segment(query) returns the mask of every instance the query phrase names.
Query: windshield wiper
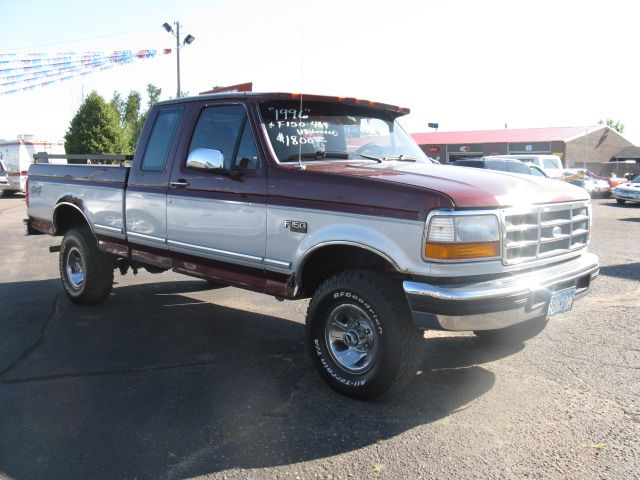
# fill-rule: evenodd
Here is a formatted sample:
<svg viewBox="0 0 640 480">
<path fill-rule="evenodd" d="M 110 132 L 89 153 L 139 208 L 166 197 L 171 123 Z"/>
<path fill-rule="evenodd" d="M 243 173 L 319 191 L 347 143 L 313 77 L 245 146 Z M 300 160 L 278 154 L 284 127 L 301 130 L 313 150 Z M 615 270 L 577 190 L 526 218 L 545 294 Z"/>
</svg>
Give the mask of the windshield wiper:
<svg viewBox="0 0 640 480">
<path fill-rule="evenodd" d="M 386 161 L 397 161 L 416 162 L 417 158 L 413 156 L 409 155 L 400 154 L 398 155 L 392 155 L 384 157 L 385 162 Z"/>
<path fill-rule="evenodd" d="M 367 159 L 373 160 L 379 163 L 383 163 L 383 159 L 379 157 L 367 154 L 355 152 L 352 153 L 352 154 L 360 156 Z"/>
<path fill-rule="evenodd" d="M 310 152 L 298 154 L 293 154 L 288 157 L 287 160 L 297 160 L 299 157 L 303 159 L 311 159 L 322 160 L 326 158 L 347 159 L 349 154 L 345 152 L 335 152 L 318 151 L 314 152 Z"/>
<path fill-rule="evenodd" d="M 348 159 L 352 155 L 357 155 L 377 162 L 381 164 L 383 160 L 382 158 L 366 154 L 353 152 L 353 153 L 338 151 L 317 151 L 312 153 L 310 152 L 306 153 L 290 155 L 286 160 L 297 160 L 299 157 L 303 159 L 313 159 L 317 160 L 330 159 Z"/>
</svg>

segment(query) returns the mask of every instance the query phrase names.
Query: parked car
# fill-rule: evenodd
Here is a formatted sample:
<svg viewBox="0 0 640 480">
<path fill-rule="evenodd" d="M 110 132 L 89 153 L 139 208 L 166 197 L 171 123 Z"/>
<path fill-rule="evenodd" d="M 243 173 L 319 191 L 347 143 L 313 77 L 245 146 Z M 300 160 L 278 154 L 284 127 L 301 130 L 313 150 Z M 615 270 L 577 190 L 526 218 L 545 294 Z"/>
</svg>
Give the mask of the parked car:
<svg viewBox="0 0 640 480">
<path fill-rule="evenodd" d="M 606 180 L 609 184 L 611 189 L 612 189 L 622 184 L 627 183 L 631 180 L 630 178 L 622 177 L 611 176 L 609 177 L 597 177 L 595 178 L 600 178 Z"/>
<path fill-rule="evenodd" d="M 542 177 L 549 178 L 549 176 L 545 173 L 546 172 L 536 165 L 531 164 L 527 164 L 529 167 L 531 176 L 532 175 Z"/>
<path fill-rule="evenodd" d="M 26 232 L 60 236 L 59 261 L 62 288 L 70 300 L 81 305 L 99 305 L 111 295 L 115 268 L 123 274 L 143 268 L 155 273 L 167 270 L 292 300 L 310 298 L 306 319 L 306 339 L 311 358 L 323 379 L 336 391 L 358 398 L 373 398 L 410 381 L 420 367 L 424 329 L 472 331 L 487 335 L 511 332 L 570 310 L 574 301 L 586 295 L 599 271 L 599 258 L 588 250 L 591 227 L 590 198 L 584 190 L 557 181 L 544 185 L 520 176 L 491 171 L 432 164 L 396 120 L 410 110 L 351 98 L 278 93 L 231 93 L 176 99 L 155 104 L 148 113 L 131 166 L 34 164 L 29 167 Z"/>
<path fill-rule="evenodd" d="M 628 201 L 629 202 L 633 202 L 640 203 L 640 174 L 631 181 L 627 183 L 622 184 L 618 186 L 611 191 L 612 197 L 616 199 L 619 204 L 623 204 Z"/>
<path fill-rule="evenodd" d="M 452 165 L 457 166 L 488 169 L 493 170 L 515 173 L 530 175 L 534 175 L 528 165 L 518 160 L 514 159 L 487 157 L 476 157 L 474 158 L 465 158 L 459 159 L 453 162 Z"/>
<path fill-rule="evenodd" d="M 512 154 L 508 155 L 500 155 L 490 156 L 486 158 L 493 158 L 514 159 L 519 160 L 525 163 L 529 163 L 535 165 L 545 172 L 548 178 L 561 179 L 563 175 L 563 167 L 561 159 L 556 155 L 519 154 Z"/>
<path fill-rule="evenodd" d="M 587 171 L 583 169 L 565 169 L 563 175 L 563 180 L 574 185 L 584 188 L 588 192 L 590 196 L 608 196 L 611 190 L 608 182 L 600 178 L 596 178 Z"/>
</svg>

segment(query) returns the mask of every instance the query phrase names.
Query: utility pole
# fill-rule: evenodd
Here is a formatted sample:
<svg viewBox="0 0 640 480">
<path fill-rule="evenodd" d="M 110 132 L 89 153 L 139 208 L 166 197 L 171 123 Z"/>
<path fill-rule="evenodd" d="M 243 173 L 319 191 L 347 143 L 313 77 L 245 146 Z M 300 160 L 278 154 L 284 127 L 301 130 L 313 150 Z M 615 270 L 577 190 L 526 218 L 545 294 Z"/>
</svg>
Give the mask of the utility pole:
<svg viewBox="0 0 640 480">
<path fill-rule="evenodd" d="M 183 46 L 191 44 L 195 39 L 191 34 L 187 35 L 181 43 L 180 34 L 180 25 L 179 21 L 174 21 L 175 28 L 175 32 L 169 23 L 164 23 L 162 26 L 167 32 L 172 34 L 176 39 L 176 48 L 177 70 L 177 83 L 176 98 L 179 98 L 181 95 L 180 68 L 180 50 Z"/>
<path fill-rule="evenodd" d="M 176 47 L 177 69 L 177 89 L 176 98 L 179 98 L 181 94 L 180 75 L 180 25 L 178 21 L 175 22 L 176 28 Z"/>
</svg>

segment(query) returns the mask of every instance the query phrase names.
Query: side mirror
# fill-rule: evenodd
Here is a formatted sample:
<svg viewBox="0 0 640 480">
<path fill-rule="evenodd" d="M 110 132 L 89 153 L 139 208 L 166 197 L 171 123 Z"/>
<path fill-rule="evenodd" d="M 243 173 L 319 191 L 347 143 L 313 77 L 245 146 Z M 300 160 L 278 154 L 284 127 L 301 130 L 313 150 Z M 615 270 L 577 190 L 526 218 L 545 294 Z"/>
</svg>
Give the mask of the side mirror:
<svg viewBox="0 0 640 480">
<path fill-rule="evenodd" d="M 221 151 L 213 149 L 201 148 L 197 148 L 189 153 L 186 164 L 187 168 L 208 171 L 218 171 L 224 169 L 224 157 Z"/>
</svg>

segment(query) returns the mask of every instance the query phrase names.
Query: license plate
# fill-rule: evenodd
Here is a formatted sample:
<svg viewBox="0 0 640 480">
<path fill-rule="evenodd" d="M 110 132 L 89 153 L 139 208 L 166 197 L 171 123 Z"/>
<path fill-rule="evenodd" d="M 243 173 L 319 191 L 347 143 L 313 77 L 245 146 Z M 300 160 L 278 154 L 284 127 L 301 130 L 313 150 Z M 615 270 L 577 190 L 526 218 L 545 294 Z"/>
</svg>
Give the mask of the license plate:
<svg viewBox="0 0 640 480">
<path fill-rule="evenodd" d="M 568 289 L 559 291 L 553 293 L 550 300 L 549 304 L 547 318 L 562 313 L 569 312 L 572 308 L 573 301 L 575 296 L 576 287 Z"/>
</svg>

